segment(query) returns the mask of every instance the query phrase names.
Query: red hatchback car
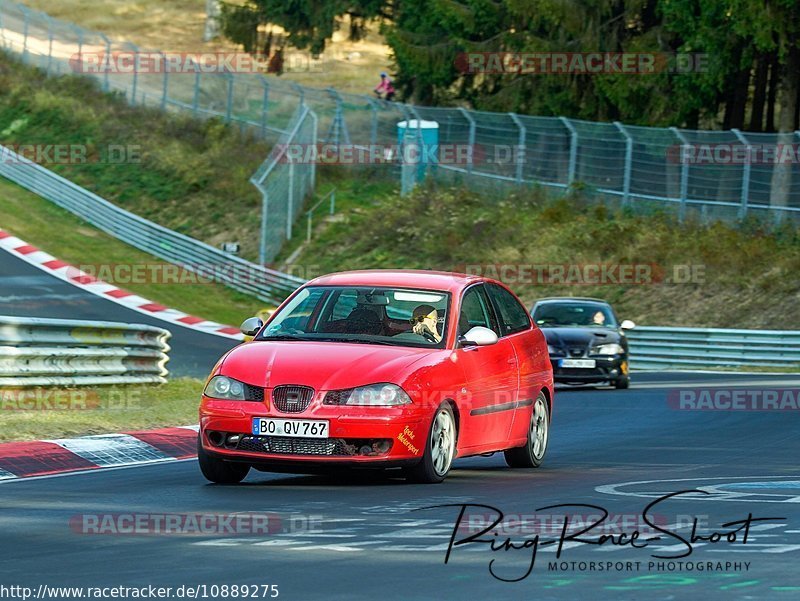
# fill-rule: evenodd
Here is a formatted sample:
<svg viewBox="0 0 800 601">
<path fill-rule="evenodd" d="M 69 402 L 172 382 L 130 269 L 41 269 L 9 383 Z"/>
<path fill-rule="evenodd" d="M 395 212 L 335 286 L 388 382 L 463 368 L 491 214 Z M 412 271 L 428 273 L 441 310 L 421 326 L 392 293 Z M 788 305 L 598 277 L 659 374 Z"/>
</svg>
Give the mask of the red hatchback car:
<svg viewBox="0 0 800 601">
<path fill-rule="evenodd" d="M 400 468 L 408 478 L 422 482 L 440 482 L 446 477 L 454 458 L 503 451 L 509 467 L 531 468 L 541 466 L 547 446 L 553 399 L 553 376 L 545 339 L 518 298 L 499 282 L 480 277 L 441 272 L 372 270 L 330 274 L 309 282 L 292 294 L 264 325 L 257 317 L 243 323 L 242 332 L 255 338 L 229 351 L 215 366 L 205 386 L 200 409 L 199 462 L 203 475 L 214 483 L 237 483 L 251 470 L 309 473 L 338 468 Z"/>
</svg>

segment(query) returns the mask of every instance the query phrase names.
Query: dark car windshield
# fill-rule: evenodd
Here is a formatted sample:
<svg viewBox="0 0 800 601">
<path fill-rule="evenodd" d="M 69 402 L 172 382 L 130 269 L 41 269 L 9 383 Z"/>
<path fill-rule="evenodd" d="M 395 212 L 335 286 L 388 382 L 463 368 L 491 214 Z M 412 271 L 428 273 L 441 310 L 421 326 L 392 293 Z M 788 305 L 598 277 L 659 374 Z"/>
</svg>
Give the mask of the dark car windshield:
<svg viewBox="0 0 800 601">
<path fill-rule="evenodd" d="M 533 317 L 536 324 L 541 327 L 557 327 L 561 326 L 584 327 L 618 327 L 613 313 L 608 305 L 597 303 L 569 301 L 562 302 L 550 302 L 538 304 L 534 310 Z"/>
<path fill-rule="evenodd" d="M 447 320 L 450 304 L 450 296 L 448 292 L 399 288 L 348 286 L 309 286 L 299 291 L 268 323 L 255 340 L 316 341 L 361 343 L 438 348 L 444 348 Z"/>
</svg>

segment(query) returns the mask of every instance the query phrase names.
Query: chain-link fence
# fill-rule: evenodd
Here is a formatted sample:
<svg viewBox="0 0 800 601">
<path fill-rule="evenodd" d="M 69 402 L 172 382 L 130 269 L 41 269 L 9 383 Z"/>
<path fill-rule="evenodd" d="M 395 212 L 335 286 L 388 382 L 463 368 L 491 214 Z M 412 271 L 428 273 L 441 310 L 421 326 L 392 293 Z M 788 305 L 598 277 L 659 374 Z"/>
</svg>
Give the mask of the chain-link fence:
<svg viewBox="0 0 800 601">
<path fill-rule="evenodd" d="M 539 185 L 559 190 L 577 187 L 628 207 L 673 207 L 682 218 L 693 211 L 710 218 L 740 219 L 752 214 L 768 215 L 776 221 L 800 217 L 800 132 L 773 134 L 657 128 L 546 117 L 408 105 L 324 89 L 303 87 L 279 77 L 241 70 L 208 72 L 199 65 L 192 73 L 193 58 L 185 56 L 180 68 L 150 68 L 158 56 L 173 60 L 175 52 L 143 51 L 133 44 L 109 40 L 105 35 L 65 23 L 13 2 L 0 0 L 0 45 L 53 75 L 79 72 L 98 79 L 103 89 L 120 91 L 131 103 L 190 113 L 200 118 L 213 116 L 282 145 L 297 143 L 301 147 L 323 143 L 351 150 L 350 158 L 335 162 L 350 165 L 381 163 L 385 168 L 372 170 L 400 183 L 404 193 L 425 176 L 447 181 L 457 179 L 477 189 L 503 189 L 499 186 Z M 314 182 L 314 167 L 273 153 L 252 178 L 265 195 L 262 223 L 261 261 L 272 261 L 284 238 L 292 236 L 292 224 Z M 423 166 L 409 165 L 402 148 L 413 142 L 425 157 Z M 433 138 L 424 136 L 419 123 L 434 122 Z"/>
</svg>

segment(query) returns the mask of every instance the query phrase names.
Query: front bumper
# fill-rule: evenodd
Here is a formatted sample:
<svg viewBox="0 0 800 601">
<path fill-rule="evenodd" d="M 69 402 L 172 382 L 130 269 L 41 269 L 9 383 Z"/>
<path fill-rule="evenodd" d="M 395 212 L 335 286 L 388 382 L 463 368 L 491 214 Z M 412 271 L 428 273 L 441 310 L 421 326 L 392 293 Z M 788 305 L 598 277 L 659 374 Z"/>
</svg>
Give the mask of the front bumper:
<svg viewBox="0 0 800 601">
<path fill-rule="evenodd" d="M 600 356 L 582 358 L 595 359 L 595 368 L 578 368 L 560 367 L 559 360 L 566 358 L 562 356 L 551 356 L 550 358 L 553 368 L 554 381 L 558 383 L 575 384 L 613 382 L 628 375 L 628 362 L 627 355 L 617 355 L 608 357 Z"/>
<path fill-rule="evenodd" d="M 314 404 L 302 413 L 282 413 L 262 402 L 238 401 L 225 401 L 203 397 L 200 410 L 200 439 L 205 451 L 221 459 L 247 462 L 257 466 L 288 466 L 302 464 L 339 465 L 386 466 L 417 463 L 422 457 L 431 417 L 423 414 L 413 405 L 389 408 L 329 406 Z M 255 435 L 251 432 L 254 417 L 271 417 L 281 419 L 325 420 L 329 421 L 329 437 L 325 439 L 278 436 Z"/>
</svg>

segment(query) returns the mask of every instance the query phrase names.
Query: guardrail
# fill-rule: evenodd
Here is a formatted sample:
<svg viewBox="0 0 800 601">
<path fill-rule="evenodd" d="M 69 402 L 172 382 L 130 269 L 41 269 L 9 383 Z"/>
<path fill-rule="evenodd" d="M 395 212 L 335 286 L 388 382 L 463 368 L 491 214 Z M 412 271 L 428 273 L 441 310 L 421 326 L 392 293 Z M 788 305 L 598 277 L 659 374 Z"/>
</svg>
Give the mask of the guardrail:
<svg viewBox="0 0 800 601">
<path fill-rule="evenodd" d="M 629 343 L 630 367 L 637 370 L 686 369 L 710 369 L 722 367 L 800 367 L 800 331 L 665 327 L 637 327 L 626 332 Z"/>
<path fill-rule="evenodd" d="M 300 278 L 276 271 L 232 255 L 185 235 L 175 232 L 127 211 L 5 147 L 4 160 L 0 162 L 0 174 L 45 199 L 67 210 L 114 237 L 150 254 L 238 290 L 251 293 L 266 301 L 279 302 L 305 281 Z"/>
<path fill-rule="evenodd" d="M 146 383 L 162 383 L 166 382 L 170 332 L 153 326 L 138 324 L 0 316 L 0 388 L 8 388 Z"/>
</svg>

